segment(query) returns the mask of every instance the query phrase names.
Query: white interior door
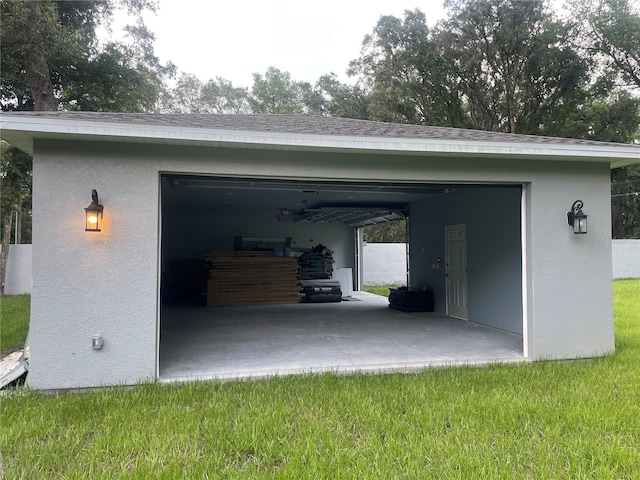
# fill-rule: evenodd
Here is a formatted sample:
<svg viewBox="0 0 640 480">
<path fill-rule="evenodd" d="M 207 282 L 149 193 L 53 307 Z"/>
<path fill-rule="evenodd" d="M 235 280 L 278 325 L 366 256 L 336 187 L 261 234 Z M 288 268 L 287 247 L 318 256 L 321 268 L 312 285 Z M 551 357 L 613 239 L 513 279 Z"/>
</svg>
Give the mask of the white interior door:
<svg viewBox="0 0 640 480">
<path fill-rule="evenodd" d="M 445 226 L 446 267 L 447 315 L 462 319 L 468 319 L 467 271 L 467 255 L 466 232 L 466 225 Z"/>
</svg>

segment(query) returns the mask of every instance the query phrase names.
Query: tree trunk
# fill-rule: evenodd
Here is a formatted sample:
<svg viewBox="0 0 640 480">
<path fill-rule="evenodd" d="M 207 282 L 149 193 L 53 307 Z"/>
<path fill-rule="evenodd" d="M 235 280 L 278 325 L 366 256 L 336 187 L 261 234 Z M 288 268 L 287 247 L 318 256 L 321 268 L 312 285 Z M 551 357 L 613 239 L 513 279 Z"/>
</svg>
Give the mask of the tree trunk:
<svg viewBox="0 0 640 480">
<path fill-rule="evenodd" d="M 27 33 L 27 37 L 30 42 L 26 49 L 25 60 L 26 77 L 29 88 L 31 92 L 35 111 L 54 111 L 58 110 L 58 101 L 55 96 L 48 65 L 46 58 L 39 42 L 41 42 L 37 29 L 41 5 L 39 1 L 28 0 L 26 4 L 30 11 L 28 24 L 31 31 Z"/>
<path fill-rule="evenodd" d="M 513 80 L 511 77 L 511 72 L 507 70 L 505 76 L 505 90 L 507 105 L 507 112 L 509 129 L 509 133 L 516 133 L 516 108 L 515 89 L 515 85 Z"/>
<path fill-rule="evenodd" d="M 8 219 L 5 223 L 2 230 L 2 249 L 0 253 L 0 296 L 4 296 L 5 282 L 6 278 L 7 262 L 9 253 L 10 241 L 12 222 L 12 217 L 10 214 Z"/>
</svg>

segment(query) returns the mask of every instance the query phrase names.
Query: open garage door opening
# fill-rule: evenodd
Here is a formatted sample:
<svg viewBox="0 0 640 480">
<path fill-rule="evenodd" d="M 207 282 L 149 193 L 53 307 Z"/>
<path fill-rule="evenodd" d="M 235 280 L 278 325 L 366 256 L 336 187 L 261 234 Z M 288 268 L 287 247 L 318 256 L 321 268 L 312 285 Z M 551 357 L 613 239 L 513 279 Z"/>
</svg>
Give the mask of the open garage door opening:
<svg viewBox="0 0 640 480">
<path fill-rule="evenodd" d="M 411 370 L 431 365 L 519 360 L 523 359 L 521 185 L 464 185 L 234 178 L 166 173 L 161 175 L 161 297 L 158 364 L 160 380 L 241 377 L 319 371 L 370 371 Z M 390 308 L 387 298 L 359 291 L 361 283 L 362 226 L 408 219 L 408 292 L 429 292 L 435 311 L 402 311 Z M 455 264 L 466 271 L 466 280 L 456 291 L 456 301 L 467 306 L 467 320 L 451 317 L 452 290 L 449 283 L 446 228 L 455 225 L 465 225 L 465 256 Z M 334 284 L 305 287 L 299 282 L 328 279 L 334 279 Z"/>
</svg>

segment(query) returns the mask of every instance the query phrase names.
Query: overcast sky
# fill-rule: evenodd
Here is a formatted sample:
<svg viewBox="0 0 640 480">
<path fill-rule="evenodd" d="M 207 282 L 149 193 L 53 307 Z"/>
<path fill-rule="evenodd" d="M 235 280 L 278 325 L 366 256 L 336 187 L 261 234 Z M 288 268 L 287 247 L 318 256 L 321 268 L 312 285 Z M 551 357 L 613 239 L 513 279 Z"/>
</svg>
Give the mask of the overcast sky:
<svg viewBox="0 0 640 480">
<path fill-rule="evenodd" d="M 264 73 L 269 65 L 291 73 L 293 80 L 302 80 L 314 83 L 322 74 L 334 72 L 345 82 L 348 62 L 358 56 L 363 37 L 372 30 L 380 16 L 392 14 L 401 18 L 404 11 L 418 8 L 426 14 L 428 24 L 432 25 L 444 15 L 443 0 L 326 0 L 314 2 L 299 0 L 160 0 L 157 15 L 146 14 L 145 22 L 156 36 L 155 51 L 163 62 L 171 60 L 180 70 L 194 74 L 203 81 L 220 76 L 232 81 L 235 86 L 251 86 L 253 72 Z"/>
</svg>

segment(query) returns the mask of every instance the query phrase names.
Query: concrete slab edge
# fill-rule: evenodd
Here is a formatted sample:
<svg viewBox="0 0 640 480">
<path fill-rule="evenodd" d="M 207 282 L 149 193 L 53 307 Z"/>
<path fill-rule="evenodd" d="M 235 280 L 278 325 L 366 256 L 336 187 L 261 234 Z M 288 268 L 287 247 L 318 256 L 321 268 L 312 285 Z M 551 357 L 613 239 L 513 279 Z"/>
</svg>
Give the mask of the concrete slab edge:
<svg viewBox="0 0 640 480">
<path fill-rule="evenodd" d="M 211 380 L 226 381 L 261 380 L 281 376 L 322 374 L 329 373 L 339 375 L 362 374 L 382 374 L 399 373 L 414 374 L 434 368 L 451 368 L 468 366 L 473 367 L 484 367 L 492 365 L 526 363 L 530 361 L 522 356 L 498 359 L 494 358 L 467 360 L 461 360 L 422 362 L 391 365 L 387 364 L 356 366 L 344 366 L 309 368 L 293 369 L 266 370 L 204 375 L 195 375 L 176 377 L 162 377 L 158 378 L 158 383 L 185 383 Z"/>
</svg>

